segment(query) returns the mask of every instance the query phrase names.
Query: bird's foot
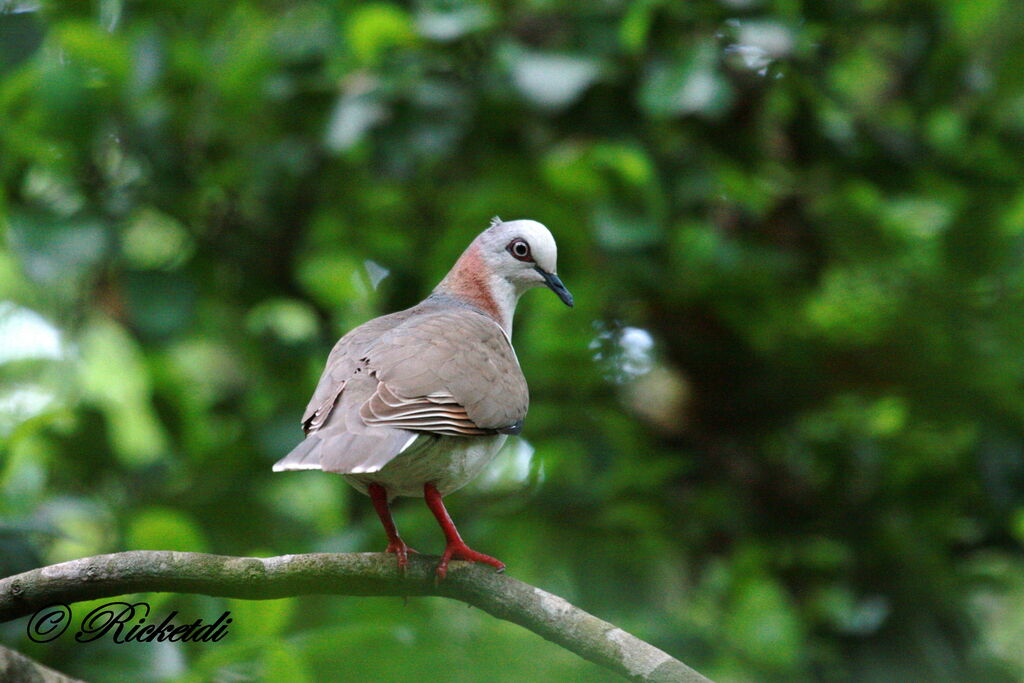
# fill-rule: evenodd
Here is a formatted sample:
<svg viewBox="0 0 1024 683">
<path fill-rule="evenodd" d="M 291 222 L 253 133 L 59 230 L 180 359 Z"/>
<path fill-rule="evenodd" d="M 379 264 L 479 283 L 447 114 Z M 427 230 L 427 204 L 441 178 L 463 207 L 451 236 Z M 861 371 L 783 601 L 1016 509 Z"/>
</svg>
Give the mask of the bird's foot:
<svg viewBox="0 0 1024 683">
<path fill-rule="evenodd" d="M 400 538 L 390 541 L 385 551 L 387 553 L 392 553 L 396 554 L 399 571 L 405 572 L 408 562 L 408 553 L 417 553 L 419 552 L 410 547 Z"/>
<path fill-rule="evenodd" d="M 436 569 L 437 577 L 443 580 L 446 576 L 449 560 L 462 560 L 472 562 L 478 562 L 488 564 L 494 567 L 500 572 L 504 570 L 505 564 L 496 558 L 480 553 L 469 548 L 462 540 L 448 543 L 441 560 Z"/>
</svg>

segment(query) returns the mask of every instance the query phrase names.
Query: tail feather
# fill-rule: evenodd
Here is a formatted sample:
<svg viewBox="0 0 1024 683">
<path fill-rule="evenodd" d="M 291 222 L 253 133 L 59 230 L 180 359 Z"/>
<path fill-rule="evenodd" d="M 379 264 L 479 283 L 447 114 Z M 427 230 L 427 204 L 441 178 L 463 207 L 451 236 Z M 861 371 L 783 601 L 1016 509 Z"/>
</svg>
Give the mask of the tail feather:
<svg viewBox="0 0 1024 683">
<path fill-rule="evenodd" d="M 323 450 L 322 467 L 324 471 L 340 473 L 370 473 L 379 471 L 404 449 L 416 436 L 413 432 L 395 429 L 372 429 L 360 434 L 345 432 L 333 436 L 325 441 Z"/>
<path fill-rule="evenodd" d="M 321 455 L 323 448 L 323 441 L 319 436 L 310 435 L 283 458 L 273 465 L 273 472 L 300 470 L 321 470 Z"/>
<path fill-rule="evenodd" d="M 377 472 L 398 455 L 404 452 L 420 440 L 419 434 L 405 430 L 385 428 L 376 428 L 359 433 L 343 432 L 331 434 L 322 432 L 310 435 L 283 458 L 273 465 L 273 471 L 314 470 L 352 474 Z"/>
</svg>

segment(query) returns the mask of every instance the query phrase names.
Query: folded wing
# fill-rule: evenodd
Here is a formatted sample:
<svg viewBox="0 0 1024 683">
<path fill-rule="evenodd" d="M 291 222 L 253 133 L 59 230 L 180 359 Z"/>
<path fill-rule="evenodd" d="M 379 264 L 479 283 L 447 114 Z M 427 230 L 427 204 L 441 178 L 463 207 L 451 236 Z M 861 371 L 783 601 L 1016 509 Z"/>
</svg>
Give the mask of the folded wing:
<svg viewBox="0 0 1024 683">
<path fill-rule="evenodd" d="M 346 473 L 377 471 L 416 442 L 419 435 L 471 437 L 505 431 L 521 424 L 528 407 L 528 389 L 507 335 L 492 319 L 472 308 L 439 305 L 429 299 L 417 307 L 371 321 L 344 336 L 333 349 L 323 375 L 302 419 L 307 439 L 274 466 L 274 470 L 315 469 Z"/>
</svg>

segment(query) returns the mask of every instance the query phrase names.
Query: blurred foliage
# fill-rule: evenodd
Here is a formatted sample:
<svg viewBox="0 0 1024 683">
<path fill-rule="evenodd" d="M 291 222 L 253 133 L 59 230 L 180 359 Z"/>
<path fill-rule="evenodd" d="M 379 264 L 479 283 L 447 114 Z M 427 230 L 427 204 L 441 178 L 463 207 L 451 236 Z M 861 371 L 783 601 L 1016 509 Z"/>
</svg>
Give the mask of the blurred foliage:
<svg viewBox="0 0 1024 683">
<path fill-rule="evenodd" d="M 508 562 L 511 574 L 555 592 L 667 650 L 719 681 L 1011 681 L 1024 679 L 1024 11 L 1016 2 L 721 0 L 324 2 L 0 2 L 0 355 L 0 568 L 5 572 L 130 547 L 262 554 L 383 549 L 385 542 L 370 506 L 338 478 L 316 473 L 271 474 L 270 465 L 299 439 L 298 419 L 333 341 L 348 328 L 422 298 L 491 215 L 540 219 L 560 240 L 562 275 L 579 302 L 571 313 L 547 292 L 524 296 L 514 337 L 534 397 L 525 432 L 480 480 L 450 500 L 471 544 Z M 158 608 L 209 618 L 231 608 L 237 626 L 222 643 L 124 646 L 28 643 L 20 621 L 0 630 L 3 641 L 69 673 L 99 680 L 605 680 L 602 671 L 520 629 L 442 600 L 308 598 L 260 603 L 149 595 Z M 442 538 L 422 504 L 399 503 L 396 520 L 413 546 L 436 553 Z"/>
</svg>

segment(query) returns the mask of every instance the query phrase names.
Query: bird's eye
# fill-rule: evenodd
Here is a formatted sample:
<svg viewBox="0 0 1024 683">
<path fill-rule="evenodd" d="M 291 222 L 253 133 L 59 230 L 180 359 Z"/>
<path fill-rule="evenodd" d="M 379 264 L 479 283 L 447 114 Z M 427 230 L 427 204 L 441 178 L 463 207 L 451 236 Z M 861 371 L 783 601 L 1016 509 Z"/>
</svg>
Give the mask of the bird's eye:
<svg viewBox="0 0 1024 683">
<path fill-rule="evenodd" d="M 528 243 L 524 240 L 520 238 L 517 238 L 508 244 L 507 250 L 517 259 L 521 261 L 533 261 Z"/>
</svg>

